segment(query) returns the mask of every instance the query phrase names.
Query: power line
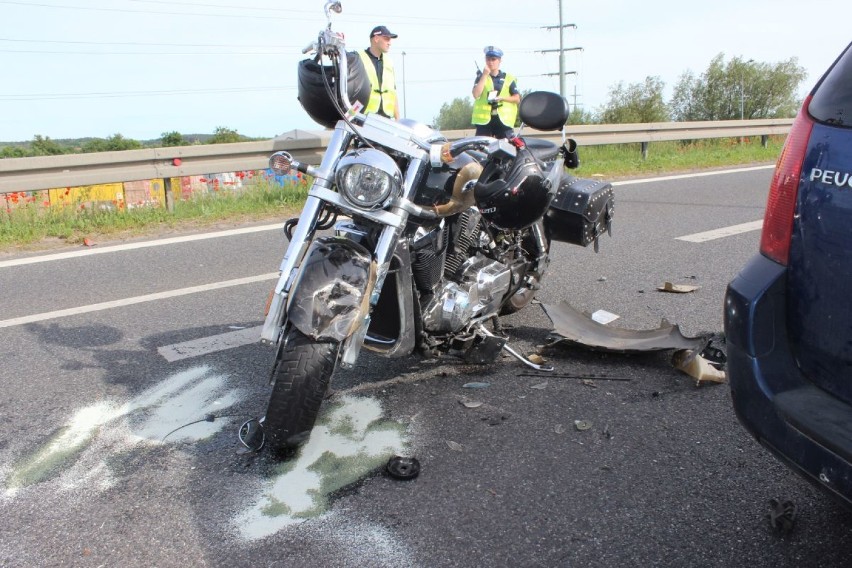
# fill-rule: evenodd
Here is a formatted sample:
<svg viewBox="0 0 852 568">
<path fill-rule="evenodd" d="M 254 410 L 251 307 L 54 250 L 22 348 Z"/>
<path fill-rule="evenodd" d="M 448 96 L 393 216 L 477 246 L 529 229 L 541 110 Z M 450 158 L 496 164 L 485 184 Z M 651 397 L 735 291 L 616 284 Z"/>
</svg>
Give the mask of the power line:
<svg viewBox="0 0 852 568">
<path fill-rule="evenodd" d="M 283 20 L 292 22 L 293 18 L 271 15 L 252 15 L 243 13 L 246 8 L 239 6 L 224 6 L 222 7 L 239 9 L 241 13 L 224 13 L 220 14 L 210 13 L 131 9 L 78 6 L 67 6 L 45 3 L 26 2 L 11 0 L 0 0 L 0 4 L 22 6 L 30 8 L 50 8 L 64 10 L 93 11 L 111 13 L 182 16 L 243 19 Z M 390 15 L 386 19 L 391 22 L 438 23 L 445 26 L 471 28 L 470 23 L 448 18 L 429 18 L 397 16 Z M 536 27 L 532 24 L 522 23 L 515 21 L 491 21 L 481 23 L 479 27 Z M 311 11 L 287 9 L 250 8 L 254 10 L 259 10 L 298 14 L 310 13 L 319 16 L 318 11 Z M 375 21 L 375 14 L 367 14 L 349 13 L 346 20 Z M 208 5 L 174 2 L 165 2 L 169 5 L 184 5 L 213 7 Z"/>
<path fill-rule="evenodd" d="M 71 40 L 31 39 L 0 38 L 0 42 L 33 43 L 58 44 L 87 45 L 102 45 L 107 46 L 111 45 L 134 46 L 187 47 L 238 47 L 247 48 L 251 47 L 268 48 L 280 48 L 285 49 L 302 48 L 303 44 L 295 45 L 227 44 L 223 43 L 209 44 L 179 43 L 137 42 L 104 42 Z"/>
<path fill-rule="evenodd" d="M 211 89 L 185 89 L 141 91 L 101 92 L 79 93 L 41 93 L 19 94 L 0 94 L 0 100 L 5 101 L 66 100 L 98 98 L 144 97 L 157 96 L 212 94 L 222 94 L 252 92 L 286 91 L 295 90 L 296 86 L 274 86 L 270 87 L 242 87 Z"/>
</svg>

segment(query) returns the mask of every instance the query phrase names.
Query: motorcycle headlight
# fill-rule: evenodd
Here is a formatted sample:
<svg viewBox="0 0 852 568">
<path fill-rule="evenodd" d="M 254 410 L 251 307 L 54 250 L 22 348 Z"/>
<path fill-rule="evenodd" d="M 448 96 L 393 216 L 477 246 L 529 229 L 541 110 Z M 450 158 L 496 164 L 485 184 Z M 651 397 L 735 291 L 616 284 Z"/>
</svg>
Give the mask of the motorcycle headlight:
<svg viewBox="0 0 852 568">
<path fill-rule="evenodd" d="M 341 159 L 336 172 L 336 180 L 339 191 L 354 206 L 364 209 L 375 209 L 379 207 L 392 195 L 398 195 L 401 187 L 402 176 L 396 164 L 386 153 L 373 149 L 359 149 L 349 153 Z"/>
</svg>

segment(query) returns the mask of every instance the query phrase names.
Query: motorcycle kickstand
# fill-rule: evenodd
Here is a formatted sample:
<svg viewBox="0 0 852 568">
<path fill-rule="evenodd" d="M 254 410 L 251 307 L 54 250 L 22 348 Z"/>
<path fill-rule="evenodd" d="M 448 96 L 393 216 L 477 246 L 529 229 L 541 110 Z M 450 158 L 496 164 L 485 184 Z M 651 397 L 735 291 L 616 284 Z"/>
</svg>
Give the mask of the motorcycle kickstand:
<svg viewBox="0 0 852 568">
<path fill-rule="evenodd" d="M 529 367 L 535 370 L 545 372 L 550 372 L 554 371 L 554 367 L 547 365 L 540 365 L 532 362 L 523 355 L 504 343 L 502 349 Z M 485 334 L 492 337 L 498 337 L 486 329 L 485 326 L 480 323 L 478 329 Z"/>
</svg>

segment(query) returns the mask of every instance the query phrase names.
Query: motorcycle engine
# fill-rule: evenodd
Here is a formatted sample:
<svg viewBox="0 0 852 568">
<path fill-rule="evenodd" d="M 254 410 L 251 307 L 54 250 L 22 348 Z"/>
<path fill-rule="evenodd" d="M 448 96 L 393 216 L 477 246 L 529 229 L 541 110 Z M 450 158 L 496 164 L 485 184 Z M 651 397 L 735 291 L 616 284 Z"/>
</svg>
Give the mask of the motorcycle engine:
<svg viewBox="0 0 852 568">
<path fill-rule="evenodd" d="M 446 248 L 444 255 L 432 255 L 436 257 L 443 256 L 443 278 L 436 282 L 430 298 L 422 310 L 424 327 L 427 331 L 442 333 L 461 331 L 473 318 L 483 314 L 496 313 L 503 298 L 509 290 L 512 283 L 512 270 L 506 264 L 482 254 L 495 246 L 489 234 L 481 229 L 481 215 L 474 207 L 461 213 L 451 226 L 449 238 L 443 238 Z M 436 238 L 431 242 L 440 242 Z"/>
</svg>

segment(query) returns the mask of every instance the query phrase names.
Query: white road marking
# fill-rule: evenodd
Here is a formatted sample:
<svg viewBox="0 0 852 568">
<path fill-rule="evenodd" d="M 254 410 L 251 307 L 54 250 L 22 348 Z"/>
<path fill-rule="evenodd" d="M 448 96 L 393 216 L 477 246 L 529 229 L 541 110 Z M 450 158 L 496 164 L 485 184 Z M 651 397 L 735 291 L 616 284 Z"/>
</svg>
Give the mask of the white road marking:
<svg viewBox="0 0 852 568">
<path fill-rule="evenodd" d="M 762 229 L 763 224 L 763 220 L 759 220 L 746 223 L 730 226 L 708 231 L 677 237 L 675 239 L 695 243 L 699 243 L 735 235 L 743 233 Z"/>
<path fill-rule="evenodd" d="M 192 235 L 118 245 L 102 247 L 96 247 L 86 249 L 4 261 L 0 261 L 0 268 L 39 263 L 93 255 L 147 248 L 224 237 L 235 236 L 273 230 L 280 230 L 283 226 L 282 222 L 274 224 Z"/>
<path fill-rule="evenodd" d="M 1 268 L 46 262 L 86 256 L 146 248 L 224 237 L 274 230 L 280 230 L 283 226 L 283 222 L 267 225 L 192 235 L 103 247 L 97 247 L 32 257 L 0 261 Z M 744 168 L 703 172 L 611 182 L 613 186 L 622 186 L 691 178 L 754 171 L 775 168 L 774 164 Z"/>
<path fill-rule="evenodd" d="M 0 320 L 0 328 L 10 327 L 131 305 L 268 280 L 279 278 L 277 273 L 268 274 L 130 298 L 4 320 Z M 4 261 L 0 261 L 0 268 L 10 267 L 94 255 L 211 239 L 281 229 L 281 224 L 274 224 L 200 234 L 97 248 L 93 248 Z M 249 331 L 245 330 L 231 334 L 196 340 L 197 345 L 178 344 L 159 348 L 165 359 L 178 360 L 247 344 Z M 620 186 L 725 174 L 770 169 L 775 165 L 752 167 L 612 182 L 614 186 Z M 749 223 L 676 238 L 691 242 L 701 242 L 762 228 L 762 220 Z M 179 349 L 186 349 L 184 356 L 179 353 Z"/>
<path fill-rule="evenodd" d="M 666 176 L 629 180 L 611 182 L 614 187 L 619 186 L 631 185 L 649 183 L 661 181 L 677 180 L 726 174 L 738 173 L 770 169 L 774 169 L 776 165 L 767 165 L 725 170 L 710 171 L 704 172 Z"/>
<path fill-rule="evenodd" d="M 173 362 L 255 343 L 259 342 L 262 326 L 248 328 L 180 343 L 159 347 L 158 352 L 169 362 Z"/>
<path fill-rule="evenodd" d="M 279 278 L 279 274 L 275 272 L 249 277 L 225 281 L 129 298 L 43 313 L 4 320 L 0 320 L 0 328 L 11 327 L 53 319 L 100 311 L 142 303 L 155 301 L 203 292 L 271 280 Z"/>
</svg>

